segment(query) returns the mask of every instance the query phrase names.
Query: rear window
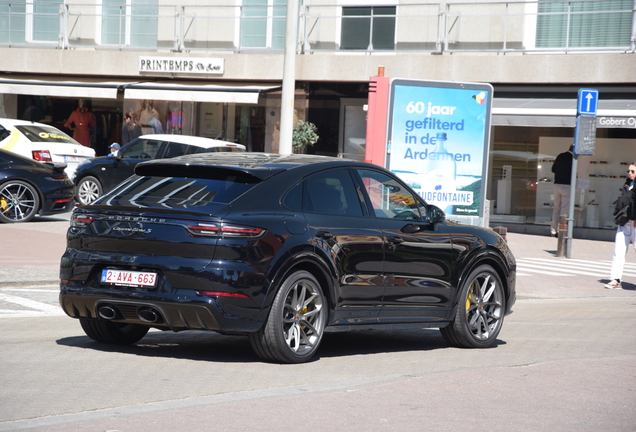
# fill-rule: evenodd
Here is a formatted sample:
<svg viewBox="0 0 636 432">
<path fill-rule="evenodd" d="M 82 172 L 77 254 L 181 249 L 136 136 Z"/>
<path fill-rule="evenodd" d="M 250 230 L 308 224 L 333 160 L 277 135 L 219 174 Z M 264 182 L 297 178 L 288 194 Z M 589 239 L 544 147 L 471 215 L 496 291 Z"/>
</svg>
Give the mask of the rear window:
<svg viewBox="0 0 636 432">
<path fill-rule="evenodd" d="M 256 185 L 258 181 L 250 177 L 241 177 L 232 175 L 216 178 L 161 177 L 151 176 L 140 177 L 135 175 L 102 198 L 98 203 L 116 206 L 123 206 L 172 208 L 183 209 L 202 207 L 213 203 L 228 204 Z"/>
<path fill-rule="evenodd" d="M 52 127 L 32 125 L 23 125 L 15 127 L 32 142 L 41 142 L 64 143 L 77 144 L 77 142 L 69 136 L 62 132 Z"/>
<path fill-rule="evenodd" d="M 241 152 L 245 151 L 242 148 L 238 147 L 225 147 L 221 146 L 219 147 L 212 147 L 207 149 L 207 152 Z"/>
</svg>

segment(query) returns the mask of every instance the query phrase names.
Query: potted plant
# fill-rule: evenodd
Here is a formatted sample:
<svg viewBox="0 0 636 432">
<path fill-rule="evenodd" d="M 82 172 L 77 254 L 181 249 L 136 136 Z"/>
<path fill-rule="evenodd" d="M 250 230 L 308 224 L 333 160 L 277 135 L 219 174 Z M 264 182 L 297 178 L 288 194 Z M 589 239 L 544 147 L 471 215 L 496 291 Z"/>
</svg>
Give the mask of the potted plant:
<svg viewBox="0 0 636 432">
<path fill-rule="evenodd" d="M 314 144 L 318 141 L 319 137 L 317 134 L 317 127 L 313 123 L 300 120 L 293 126 L 292 139 L 292 145 L 294 153 L 303 153 L 305 148 Z"/>
</svg>

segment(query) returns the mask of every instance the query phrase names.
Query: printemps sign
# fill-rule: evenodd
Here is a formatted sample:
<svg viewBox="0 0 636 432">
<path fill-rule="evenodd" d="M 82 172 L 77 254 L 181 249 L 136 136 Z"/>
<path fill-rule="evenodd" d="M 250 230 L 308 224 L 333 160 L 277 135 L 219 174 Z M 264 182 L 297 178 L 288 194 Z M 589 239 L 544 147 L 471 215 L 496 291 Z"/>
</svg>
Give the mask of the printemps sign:
<svg viewBox="0 0 636 432">
<path fill-rule="evenodd" d="M 483 217 L 487 156 L 493 88 L 488 84 L 393 79 L 391 83 L 388 132 L 389 138 L 387 167 L 403 179 L 427 202 L 439 206 L 447 215 Z"/>
<path fill-rule="evenodd" d="M 139 73 L 176 73 L 199 74 L 224 74 L 224 59 L 220 58 L 204 58 L 182 57 L 153 57 L 139 56 Z"/>
</svg>

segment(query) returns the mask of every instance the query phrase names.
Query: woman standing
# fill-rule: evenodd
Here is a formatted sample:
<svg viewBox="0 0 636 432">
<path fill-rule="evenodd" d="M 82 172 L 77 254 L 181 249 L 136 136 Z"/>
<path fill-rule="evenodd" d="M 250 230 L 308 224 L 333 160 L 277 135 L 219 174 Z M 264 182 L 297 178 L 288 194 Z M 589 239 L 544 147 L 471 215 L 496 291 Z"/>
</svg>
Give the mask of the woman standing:
<svg viewBox="0 0 636 432">
<path fill-rule="evenodd" d="M 125 123 L 122 130 L 122 146 L 142 135 L 142 131 L 137 121 L 135 112 L 129 112 L 124 115 L 124 119 Z"/>
<path fill-rule="evenodd" d="M 621 280 L 627 252 L 630 242 L 636 246 L 636 231 L 634 225 L 635 218 L 634 214 L 636 207 L 634 181 L 636 177 L 636 162 L 631 162 L 627 172 L 627 179 L 621 190 L 621 194 L 617 200 L 614 212 L 615 217 L 622 209 L 627 208 L 627 216 L 629 220 L 623 225 L 618 225 L 615 240 L 615 247 L 611 269 L 611 282 L 605 284 L 605 288 L 610 289 L 622 289 Z"/>
</svg>

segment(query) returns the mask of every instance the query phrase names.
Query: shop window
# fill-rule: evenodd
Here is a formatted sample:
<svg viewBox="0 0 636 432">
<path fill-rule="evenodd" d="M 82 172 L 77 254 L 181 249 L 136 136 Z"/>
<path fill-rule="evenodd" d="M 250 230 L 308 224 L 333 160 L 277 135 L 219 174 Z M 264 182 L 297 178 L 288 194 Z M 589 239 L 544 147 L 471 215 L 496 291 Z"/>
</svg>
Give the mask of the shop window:
<svg viewBox="0 0 636 432">
<path fill-rule="evenodd" d="M 538 10 L 536 38 L 536 48 L 588 48 L 629 46 L 632 30 L 632 12 L 633 0 L 574 1 L 564 2 L 557 2 L 541 0 L 538 5 Z"/>
<path fill-rule="evenodd" d="M 63 0 L 18 0 L 7 3 L 0 4 L 0 16 L 4 18 L 0 23 L 0 42 L 5 43 L 50 42 L 58 42 L 60 28 L 59 9 L 61 4 L 63 4 Z"/>
<path fill-rule="evenodd" d="M 158 30 L 158 0 L 103 0 L 102 7 L 102 44 L 107 45 L 122 45 L 134 47 L 157 48 Z"/>
<path fill-rule="evenodd" d="M 241 48 L 269 48 L 279 50 L 284 49 L 285 37 L 286 15 L 286 0 L 244 0 L 241 11 L 241 37 L 240 44 Z"/>
<path fill-rule="evenodd" d="M 393 50 L 395 46 L 395 36 L 396 6 L 391 6 L 387 7 L 342 7 L 342 18 L 341 41 L 340 48 L 344 50 Z"/>
</svg>

